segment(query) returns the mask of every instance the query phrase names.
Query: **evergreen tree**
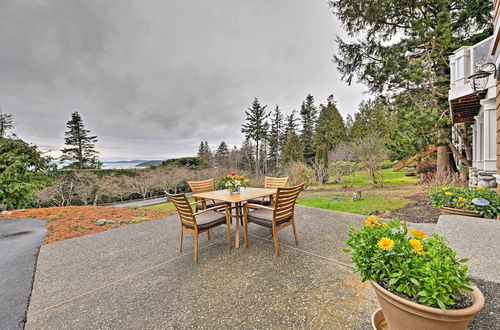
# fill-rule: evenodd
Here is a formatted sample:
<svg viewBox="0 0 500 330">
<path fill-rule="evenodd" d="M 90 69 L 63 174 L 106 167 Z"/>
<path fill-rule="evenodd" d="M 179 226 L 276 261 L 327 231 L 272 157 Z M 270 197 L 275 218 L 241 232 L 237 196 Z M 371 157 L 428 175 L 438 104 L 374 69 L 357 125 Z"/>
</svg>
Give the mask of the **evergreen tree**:
<svg viewBox="0 0 500 330">
<path fill-rule="evenodd" d="M 209 146 L 207 141 L 201 141 L 198 150 L 198 157 L 202 158 L 210 162 L 212 161 L 212 154 Z"/>
<path fill-rule="evenodd" d="M 312 165 L 314 161 L 314 154 L 313 139 L 314 135 L 317 116 L 317 109 L 314 103 L 314 99 L 312 95 L 308 94 L 305 101 L 302 104 L 300 114 L 301 114 L 302 128 L 301 135 L 300 137 L 303 145 L 304 151 L 304 158 L 307 164 Z"/>
<path fill-rule="evenodd" d="M 252 107 L 245 111 L 246 117 L 246 122 L 242 126 L 241 132 L 244 133 L 247 140 L 250 139 L 254 140 L 256 145 L 255 150 L 255 160 L 256 164 L 260 164 L 259 157 L 260 145 L 261 141 L 265 140 L 267 137 L 268 128 L 269 126 L 266 120 L 269 114 L 265 110 L 267 106 L 261 106 L 261 105 L 256 97 L 252 103 Z M 256 166 L 256 173 L 260 175 L 260 166 Z"/>
<path fill-rule="evenodd" d="M 215 155 L 215 159 L 218 166 L 227 166 L 228 164 L 230 151 L 228 146 L 223 140 L 219 145 L 216 151 Z"/>
<path fill-rule="evenodd" d="M 203 141 L 201 141 L 199 146 L 198 149 L 197 155 L 198 157 L 202 157 L 202 156 L 205 152 L 205 146 Z"/>
<path fill-rule="evenodd" d="M 246 171 L 254 171 L 255 167 L 255 157 L 254 159 L 255 152 L 255 148 L 250 141 L 248 139 L 244 141 L 240 150 L 241 156 L 241 162 L 238 166 L 238 169 L 239 168 Z"/>
<path fill-rule="evenodd" d="M 333 94 L 328 98 L 328 102 L 326 106 L 320 104 L 321 110 L 316 126 L 316 131 L 313 139 L 313 143 L 316 148 L 326 145 L 328 150 L 332 150 L 334 148 L 340 143 L 346 140 L 347 134 L 345 125 L 342 117 L 339 112 L 333 99 Z"/>
<path fill-rule="evenodd" d="M 291 133 L 288 137 L 282 155 L 282 163 L 285 164 L 295 161 L 299 161 L 304 162 L 304 148 L 301 140 L 297 134 Z"/>
<path fill-rule="evenodd" d="M 3 113 L 3 112 L 0 106 L 0 137 L 4 137 L 7 135 L 7 131 L 10 129 L 14 128 L 12 117 L 12 115 L 10 114 Z"/>
<path fill-rule="evenodd" d="M 68 131 L 65 132 L 65 143 L 68 147 L 61 150 L 63 154 L 60 159 L 62 161 L 67 161 L 72 162 L 67 166 L 79 169 L 90 168 L 100 168 L 102 164 L 97 157 L 98 153 L 95 149 L 94 143 L 97 142 L 97 136 L 89 136 L 90 131 L 85 128 L 82 118 L 78 112 L 73 112 L 71 118 L 67 123 Z"/>
<path fill-rule="evenodd" d="M 297 110 L 293 110 L 291 114 L 286 116 L 286 123 L 284 135 L 284 139 L 283 148 L 286 143 L 287 139 L 290 134 L 297 134 L 298 127 L 297 120 L 298 120 L 296 116 L 295 117 L 296 111 Z"/>
<path fill-rule="evenodd" d="M 363 101 L 360 105 L 358 112 L 355 113 L 350 133 L 353 139 L 358 139 L 363 138 L 372 133 L 377 133 L 384 138 L 388 136 L 393 128 L 392 126 L 393 120 L 393 114 L 390 109 L 390 105 L 386 101 L 385 97 L 379 97 L 372 100 Z"/>
<path fill-rule="evenodd" d="M 283 147 L 283 139 L 284 133 L 283 120 L 283 116 L 277 104 L 274 111 L 272 114 L 271 127 L 268 139 L 269 145 L 269 160 L 271 168 L 277 168 L 279 164 L 278 163 L 281 151 Z"/>
<path fill-rule="evenodd" d="M 392 96 L 397 105 L 396 109 L 406 121 L 401 123 L 406 130 L 398 132 L 411 144 L 419 145 L 421 140 L 438 145 L 437 176 L 447 175 L 453 170 L 451 150 L 459 159 L 461 155 L 450 141 L 450 121 L 448 95 L 449 85 L 449 62 L 448 55 L 462 46 L 473 44 L 492 34 L 491 1 L 465 0 L 443 0 L 422 2 L 391 0 L 336 0 L 329 3 L 351 38 L 348 43 L 337 37 L 338 51 L 334 59 L 345 80 L 350 83 L 355 79 L 367 85 L 372 93 L 382 93 Z"/>
</svg>

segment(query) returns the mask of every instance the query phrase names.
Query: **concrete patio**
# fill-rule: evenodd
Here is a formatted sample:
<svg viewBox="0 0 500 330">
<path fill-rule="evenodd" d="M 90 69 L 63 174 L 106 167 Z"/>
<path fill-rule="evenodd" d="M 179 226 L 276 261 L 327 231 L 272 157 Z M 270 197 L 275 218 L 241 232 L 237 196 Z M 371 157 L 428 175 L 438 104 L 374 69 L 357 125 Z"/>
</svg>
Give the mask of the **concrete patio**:
<svg viewBox="0 0 500 330">
<path fill-rule="evenodd" d="M 282 257 L 275 258 L 270 232 L 261 227 L 250 226 L 250 247 L 228 250 L 225 239 L 225 229 L 221 227 L 213 231 L 211 241 L 204 234 L 200 242 L 200 262 L 194 263 L 192 256 L 192 238 L 185 239 L 184 253 L 178 251 L 179 224 L 176 216 L 42 246 L 38 260 L 33 291 L 28 312 L 27 329 L 98 328 L 256 328 L 328 328 L 371 329 L 370 315 L 379 306 L 367 282 L 362 284 L 349 265 L 350 255 L 342 251 L 349 224 L 361 225 L 366 216 L 329 211 L 297 206 L 297 225 L 301 245 L 295 248 L 291 228 L 280 231 L 279 236 L 282 247 Z M 435 229 L 436 224 L 414 225 L 428 233 Z"/>
</svg>

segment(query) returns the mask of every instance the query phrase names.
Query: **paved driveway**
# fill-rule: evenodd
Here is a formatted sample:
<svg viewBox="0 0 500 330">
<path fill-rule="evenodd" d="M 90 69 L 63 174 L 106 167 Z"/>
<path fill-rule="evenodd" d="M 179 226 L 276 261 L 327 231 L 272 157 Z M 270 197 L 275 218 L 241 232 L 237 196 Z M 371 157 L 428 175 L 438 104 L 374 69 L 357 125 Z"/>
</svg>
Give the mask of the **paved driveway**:
<svg viewBox="0 0 500 330">
<path fill-rule="evenodd" d="M 0 329 L 22 329 L 24 326 L 27 308 L 31 293 L 36 262 L 39 248 L 46 234 L 46 222 L 32 219 L 0 219 Z"/>
<path fill-rule="evenodd" d="M 283 247 L 281 258 L 275 258 L 270 232 L 264 228 L 250 226 L 250 248 L 227 249 L 224 227 L 214 230 L 209 241 L 204 235 L 201 240 L 200 262 L 194 263 L 192 256 L 192 239 L 186 238 L 184 253 L 177 252 L 179 225 L 176 216 L 43 246 L 40 252 L 34 288 L 29 310 L 27 329 L 98 328 L 154 328 L 183 327 L 208 328 L 267 328 L 271 327 L 290 328 L 308 328 L 312 327 L 370 329 L 369 317 L 378 304 L 368 285 L 360 282 L 349 266 L 349 256 L 341 251 L 348 224 L 362 223 L 365 217 L 302 207 L 298 207 L 297 219 L 300 247 L 294 247 L 292 229 L 281 230 L 279 234 Z"/>
</svg>

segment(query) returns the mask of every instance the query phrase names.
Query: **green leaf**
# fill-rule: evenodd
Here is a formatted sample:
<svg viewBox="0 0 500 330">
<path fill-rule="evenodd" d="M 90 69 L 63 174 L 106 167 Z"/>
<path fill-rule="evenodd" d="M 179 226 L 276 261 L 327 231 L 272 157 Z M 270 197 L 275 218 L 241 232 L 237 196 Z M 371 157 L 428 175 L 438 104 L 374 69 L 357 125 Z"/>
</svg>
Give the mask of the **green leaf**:
<svg viewBox="0 0 500 330">
<path fill-rule="evenodd" d="M 415 285 L 420 286 L 420 285 L 419 281 L 414 278 L 410 278 L 410 281 L 415 284 Z"/>
</svg>

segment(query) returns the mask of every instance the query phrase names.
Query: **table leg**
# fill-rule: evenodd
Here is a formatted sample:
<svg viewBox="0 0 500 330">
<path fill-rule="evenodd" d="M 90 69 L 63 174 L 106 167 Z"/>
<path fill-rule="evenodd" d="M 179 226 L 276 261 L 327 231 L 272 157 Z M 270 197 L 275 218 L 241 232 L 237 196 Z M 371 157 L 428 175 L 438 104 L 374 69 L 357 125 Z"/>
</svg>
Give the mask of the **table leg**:
<svg viewBox="0 0 500 330">
<path fill-rule="evenodd" d="M 236 209 L 236 227 L 235 242 L 235 246 L 238 250 L 240 242 L 240 208 L 241 204 L 242 203 L 239 202 L 235 203 Z"/>
</svg>

